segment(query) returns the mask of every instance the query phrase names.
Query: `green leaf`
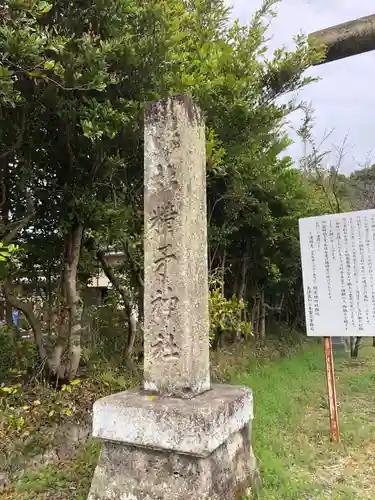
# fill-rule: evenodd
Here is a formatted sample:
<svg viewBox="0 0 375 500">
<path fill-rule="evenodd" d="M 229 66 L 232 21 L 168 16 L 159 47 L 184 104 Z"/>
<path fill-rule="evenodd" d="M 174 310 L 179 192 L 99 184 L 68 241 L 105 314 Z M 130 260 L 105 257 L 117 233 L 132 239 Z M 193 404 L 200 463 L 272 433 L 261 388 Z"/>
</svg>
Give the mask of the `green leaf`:
<svg viewBox="0 0 375 500">
<path fill-rule="evenodd" d="M 53 52 L 57 54 L 62 54 L 65 48 L 65 44 L 61 43 L 51 43 L 46 46 L 46 50 Z"/>
<path fill-rule="evenodd" d="M 55 65 L 56 64 L 54 60 L 49 60 L 44 63 L 44 67 L 46 70 L 50 70 L 54 69 Z"/>
<path fill-rule="evenodd" d="M 38 11 L 40 14 L 44 14 L 49 12 L 51 10 L 52 6 L 52 4 L 51 4 L 46 1 L 40 1 L 38 5 Z"/>
<path fill-rule="evenodd" d="M 100 91 L 100 92 L 105 90 L 107 87 L 106 83 L 105 82 L 101 82 L 101 83 L 96 84 L 94 87 L 95 90 Z"/>
<path fill-rule="evenodd" d="M 45 78 L 45 75 L 39 71 L 35 70 L 27 73 L 29 77 L 34 78 L 41 79 Z"/>
</svg>

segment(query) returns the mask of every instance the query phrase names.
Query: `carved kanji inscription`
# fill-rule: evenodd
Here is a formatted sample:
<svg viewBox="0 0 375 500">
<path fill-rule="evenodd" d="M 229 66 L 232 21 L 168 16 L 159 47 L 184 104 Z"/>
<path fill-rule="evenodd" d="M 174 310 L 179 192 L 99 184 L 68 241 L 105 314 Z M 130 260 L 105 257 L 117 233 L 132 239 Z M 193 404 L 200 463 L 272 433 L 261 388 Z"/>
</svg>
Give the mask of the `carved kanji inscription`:
<svg viewBox="0 0 375 500">
<path fill-rule="evenodd" d="M 180 350 L 176 342 L 173 329 L 170 324 L 166 323 L 162 330 L 157 336 L 155 340 L 151 345 L 151 350 L 153 358 L 157 358 L 161 357 L 166 360 L 178 360 L 180 356 Z"/>
<path fill-rule="evenodd" d="M 152 229 L 154 228 L 159 234 L 165 232 L 173 232 L 173 224 L 176 218 L 177 213 L 178 213 L 174 206 L 170 201 L 164 204 L 157 206 L 152 212 L 151 219 L 150 217 L 151 224 L 150 228 Z"/>
<path fill-rule="evenodd" d="M 152 308 L 152 312 L 154 321 L 157 322 L 162 318 L 169 319 L 176 308 L 176 306 L 179 301 L 178 297 L 174 295 L 171 287 L 168 287 L 166 291 L 159 289 L 157 290 L 155 296 L 151 299 Z"/>
<path fill-rule="evenodd" d="M 176 261 L 177 259 L 175 252 L 172 249 L 172 244 L 168 243 L 164 245 L 159 247 L 158 248 L 158 253 L 159 257 L 154 260 L 154 270 L 161 278 L 163 283 L 165 283 L 167 276 L 168 270 L 168 266 L 172 261 Z"/>
<path fill-rule="evenodd" d="M 176 186 L 178 184 L 175 169 L 173 165 L 169 163 L 165 165 L 159 163 L 156 168 L 157 172 L 154 177 L 154 181 L 158 186 L 159 189 L 171 189 L 172 186 Z"/>
</svg>

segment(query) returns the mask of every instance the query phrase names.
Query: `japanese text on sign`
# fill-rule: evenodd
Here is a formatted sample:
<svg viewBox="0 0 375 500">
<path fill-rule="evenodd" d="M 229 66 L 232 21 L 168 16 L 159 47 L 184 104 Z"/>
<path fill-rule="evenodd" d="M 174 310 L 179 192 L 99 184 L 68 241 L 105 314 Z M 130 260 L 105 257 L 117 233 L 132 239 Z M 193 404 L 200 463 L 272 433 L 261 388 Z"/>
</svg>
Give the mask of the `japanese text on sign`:
<svg viewBox="0 0 375 500">
<path fill-rule="evenodd" d="M 301 252 L 307 333 L 308 336 L 375 336 L 375 292 L 374 288 L 375 252 L 375 210 L 364 211 L 307 218 L 299 221 Z"/>
</svg>

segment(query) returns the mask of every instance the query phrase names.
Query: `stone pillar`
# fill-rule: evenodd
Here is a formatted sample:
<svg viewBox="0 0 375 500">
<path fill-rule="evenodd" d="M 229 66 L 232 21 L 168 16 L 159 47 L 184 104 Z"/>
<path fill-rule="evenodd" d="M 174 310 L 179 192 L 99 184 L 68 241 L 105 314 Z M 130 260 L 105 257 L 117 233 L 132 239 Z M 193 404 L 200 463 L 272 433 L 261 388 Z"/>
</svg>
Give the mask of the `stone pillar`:
<svg viewBox="0 0 375 500">
<path fill-rule="evenodd" d="M 209 336 L 206 189 L 205 160 L 205 126 L 200 112 L 185 96 L 171 100 L 152 103 L 146 107 L 144 143 L 145 158 L 144 162 L 145 194 L 144 228 L 145 232 L 144 249 L 144 269 L 150 271 L 145 273 L 144 282 L 144 347 L 144 388 L 161 394 L 190 397 L 210 389 L 209 362 Z"/>
<path fill-rule="evenodd" d="M 259 478 L 251 444 L 251 428 L 253 406 L 252 389 L 222 385 L 210 386 L 209 369 L 209 348 L 205 148 L 205 128 L 200 112 L 188 97 L 180 96 L 147 105 L 145 116 L 145 323 L 144 332 L 145 358 L 143 387 L 112 395 L 95 402 L 93 412 L 93 436 L 102 440 L 102 449 L 89 494 L 88 500 L 240 500 L 251 487 L 258 486 Z"/>
</svg>

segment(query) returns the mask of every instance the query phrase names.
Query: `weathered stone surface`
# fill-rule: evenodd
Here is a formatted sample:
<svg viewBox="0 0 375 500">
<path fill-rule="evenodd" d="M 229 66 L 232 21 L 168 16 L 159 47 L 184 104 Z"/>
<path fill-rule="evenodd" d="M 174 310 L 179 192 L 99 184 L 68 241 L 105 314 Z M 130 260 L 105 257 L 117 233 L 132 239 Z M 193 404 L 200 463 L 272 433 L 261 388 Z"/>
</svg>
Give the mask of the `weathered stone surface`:
<svg viewBox="0 0 375 500">
<path fill-rule="evenodd" d="M 205 457 L 221 446 L 230 435 L 244 427 L 252 417 L 253 407 L 252 392 L 249 388 L 224 385 L 214 385 L 213 389 L 190 399 L 154 396 L 151 401 L 147 394 L 138 390 L 131 390 L 109 396 L 98 401 L 94 404 L 93 419 L 93 436 L 106 440 L 120 442 L 149 448 L 168 450 Z"/>
<path fill-rule="evenodd" d="M 202 458 L 167 452 L 138 448 L 117 443 L 104 442 L 98 465 L 96 469 L 88 500 L 241 500 L 251 487 L 258 488 L 260 479 L 256 470 L 255 461 L 252 451 L 249 426 L 247 425 L 240 430 L 231 435 L 229 439 L 213 453 L 206 458 Z"/>
<path fill-rule="evenodd" d="M 144 287 L 144 389 L 158 393 L 188 398 L 210 389 L 209 366 L 209 333 L 206 202 L 205 125 L 198 109 L 188 97 L 178 96 L 169 99 L 151 103 L 146 107 L 144 145 L 145 151 L 144 170 L 145 174 L 144 263 L 145 272 Z"/>
</svg>

